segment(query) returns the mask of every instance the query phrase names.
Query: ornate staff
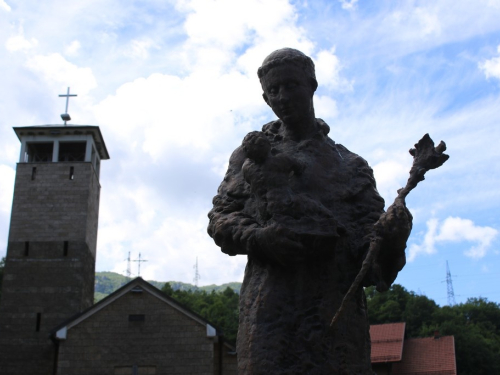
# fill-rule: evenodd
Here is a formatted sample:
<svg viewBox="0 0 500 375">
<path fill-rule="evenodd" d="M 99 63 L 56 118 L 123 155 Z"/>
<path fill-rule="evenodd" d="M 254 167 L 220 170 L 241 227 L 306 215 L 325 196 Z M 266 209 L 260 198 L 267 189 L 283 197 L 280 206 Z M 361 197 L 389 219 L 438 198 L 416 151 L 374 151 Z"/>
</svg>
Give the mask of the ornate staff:
<svg viewBox="0 0 500 375">
<path fill-rule="evenodd" d="M 423 137 L 409 152 L 414 158 L 412 167 L 410 171 L 410 176 L 405 187 L 398 190 L 398 195 L 393 203 L 386 213 L 382 214 L 378 221 L 374 225 L 374 231 L 368 252 L 362 264 L 361 269 L 344 297 L 340 306 L 332 320 L 329 327 L 334 328 L 344 310 L 346 301 L 350 299 L 359 288 L 364 278 L 378 256 L 383 238 L 383 231 L 386 226 L 387 214 L 392 206 L 404 205 L 406 196 L 416 187 L 419 182 L 425 179 L 424 175 L 428 170 L 437 168 L 444 164 L 448 159 L 449 155 L 443 153 L 446 149 L 446 145 L 442 140 L 436 148 L 433 141 L 427 133 Z"/>
</svg>

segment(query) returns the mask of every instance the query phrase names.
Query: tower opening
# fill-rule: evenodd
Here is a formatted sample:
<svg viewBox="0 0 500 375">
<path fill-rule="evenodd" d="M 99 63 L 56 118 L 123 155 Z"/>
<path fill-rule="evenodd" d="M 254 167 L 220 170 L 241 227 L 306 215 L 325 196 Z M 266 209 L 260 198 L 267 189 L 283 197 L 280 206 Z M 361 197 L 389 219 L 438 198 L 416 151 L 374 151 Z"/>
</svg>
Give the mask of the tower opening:
<svg viewBox="0 0 500 375">
<path fill-rule="evenodd" d="M 62 162 L 85 161 L 86 146 L 86 142 L 59 142 L 59 157 L 57 161 Z"/>
<path fill-rule="evenodd" d="M 53 142 L 34 142 L 27 144 L 27 153 L 26 158 L 27 162 L 52 162 L 53 154 L 53 146 L 54 148 Z"/>
</svg>

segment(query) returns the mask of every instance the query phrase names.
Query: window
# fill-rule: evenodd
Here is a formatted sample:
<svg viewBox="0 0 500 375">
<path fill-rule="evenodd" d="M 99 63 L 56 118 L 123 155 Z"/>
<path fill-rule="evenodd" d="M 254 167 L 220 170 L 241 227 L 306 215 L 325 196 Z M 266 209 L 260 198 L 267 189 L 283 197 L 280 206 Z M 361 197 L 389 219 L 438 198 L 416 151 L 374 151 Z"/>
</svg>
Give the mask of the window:
<svg viewBox="0 0 500 375">
<path fill-rule="evenodd" d="M 86 146 L 86 142 L 85 141 L 81 142 L 59 142 L 59 153 L 58 162 L 62 162 L 85 161 Z"/>
<path fill-rule="evenodd" d="M 32 168 L 31 180 L 35 180 L 36 176 L 36 172 L 37 168 L 35 167 Z"/>
<path fill-rule="evenodd" d="M 63 256 L 67 256 L 68 255 L 68 251 L 69 245 L 68 241 L 64 241 L 63 248 Z"/>
<path fill-rule="evenodd" d="M 24 256 L 27 256 L 25 257 L 29 256 L 29 241 L 25 241 L 24 246 Z"/>
<path fill-rule="evenodd" d="M 70 167 L 69 178 L 70 180 L 74 180 L 74 167 L 72 166 Z"/>
<path fill-rule="evenodd" d="M 131 314 L 130 316 L 129 314 L 129 319 L 127 319 L 131 322 L 144 322 L 145 320 L 145 315 L 143 314 Z"/>
<path fill-rule="evenodd" d="M 27 162 L 52 162 L 53 158 L 53 142 L 34 142 L 27 144 Z"/>
<path fill-rule="evenodd" d="M 36 321 L 36 332 L 39 332 L 40 331 L 41 321 L 41 315 L 43 315 L 39 312 L 38 314 L 37 312 Z"/>
</svg>

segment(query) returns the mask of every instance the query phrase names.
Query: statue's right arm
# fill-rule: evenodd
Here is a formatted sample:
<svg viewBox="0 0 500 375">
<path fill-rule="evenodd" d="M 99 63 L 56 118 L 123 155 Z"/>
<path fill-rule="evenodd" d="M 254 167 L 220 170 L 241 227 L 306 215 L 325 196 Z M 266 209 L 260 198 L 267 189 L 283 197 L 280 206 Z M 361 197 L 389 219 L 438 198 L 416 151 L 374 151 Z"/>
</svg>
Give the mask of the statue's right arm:
<svg viewBox="0 0 500 375">
<path fill-rule="evenodd" d="M 232 154 L 229 161 L 229 166 L 224 179 L 218 189 L 217 195 L 213 199 L 213 207 L 208 216 L 209 218 L 208 233 L 214 240 L 217 245 L 221 247 L 221 251 L 229 255 L 244 254 L 248 254 L 248 250 L 254 241 L 255 232 L 259 225 L 252 216 L 245 212 L 245 208 L 250 198 L 250 186 L 245 181 L 243 177 L 242 167 L 246 157 L 245 153 L 241 145 Z"/>
</svg>

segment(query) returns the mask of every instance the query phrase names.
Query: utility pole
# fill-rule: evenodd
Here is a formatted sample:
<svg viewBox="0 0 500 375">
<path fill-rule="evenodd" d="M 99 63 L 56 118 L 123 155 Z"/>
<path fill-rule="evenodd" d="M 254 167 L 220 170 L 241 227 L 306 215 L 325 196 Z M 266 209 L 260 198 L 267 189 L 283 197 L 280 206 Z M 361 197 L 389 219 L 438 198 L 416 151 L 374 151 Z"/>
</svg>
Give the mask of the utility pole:
<svg viewBox="0 0 500 375">
<path fill-rule="evenodd" d="M 129 279 L 131 279 L 131 265 L 130 250 L 128 253 L 127 263 L 126 276 Z"/>
<path fill-rule="evenodd" d="M 139 258 L 135 260 L 131 260 L 134 262 L 138 262 L 138 272 L 137 276 L 140 277 L 140 271 L 141 263 L 143 262 L 147 262 L 147 260 L 141 259 L 141 253 L 139 253 Z"/>
<path fill-rule="evenodd" d="M 198 284 L 199 280 L 201 277 L 199 273 L 198 264 L 198 257 L 196 257 L 196 262 L 194 266 L 193 267 L 195 270 L 195 276 L 193 280 L 196 288 L 198 287 Z"/>
<path fill-rule="evenodd" d="M 452 281 L 452 279 L 448 263 L 448 261 L 446 261 L 446 266 L 447 270 L 446 275 L 447 291 L 447 295 L 448 305 L 452 306 L 456 304 L 455 299 L 453 286 Z"/>
</svg>

